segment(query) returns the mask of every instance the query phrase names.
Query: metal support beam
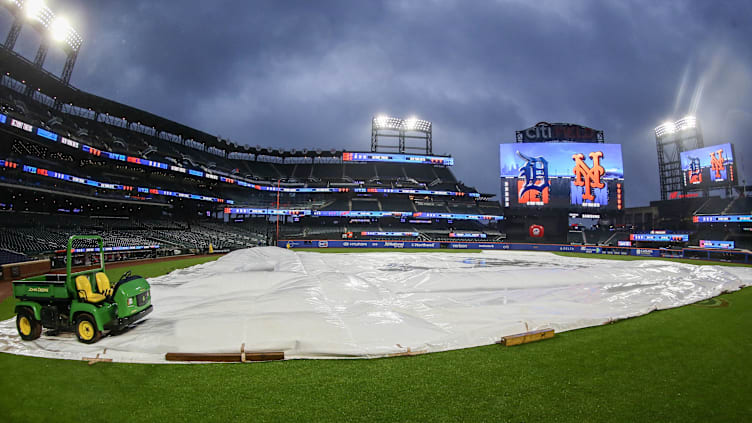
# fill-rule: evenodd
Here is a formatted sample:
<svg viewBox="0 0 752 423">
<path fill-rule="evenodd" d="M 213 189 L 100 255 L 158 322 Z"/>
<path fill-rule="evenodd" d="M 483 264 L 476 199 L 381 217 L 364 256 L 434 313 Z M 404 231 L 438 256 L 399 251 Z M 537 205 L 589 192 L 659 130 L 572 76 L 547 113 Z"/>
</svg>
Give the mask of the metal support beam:
<svg viewBox="0 0 752 423">
<path fill-rule="evenodd" d="M 39 47 L 34 60 L 34 63 L 37 67 L 42 68 L 47 55 L 49 49 L 49 45 L 47 41 L 43 40 Z"/>
<path fill-rule="evenodd" d="M 73 68 L 75 64 L 77 58 L 78 50 L 73 50 L 68 53 L 62 72 L 61 77 L 62 81 L 66 84 L 69 84 L 72 73 Z"/>
<path fill-rule="evenodd" d="M 23 21 L 20 16 L 16 16 L 9 31 L 4 44 L 5 47 L 10 50 L 13 50 L 14 47 L 19 35 L 23 25 Z"/>
<path fill-rule="evenodd" d="M 674 133 L 664 134 L 660 136 L 656 136 L 656 145 L 658 160 L 660 188 L 661 192 L 661 200 L 667 200 L 672 192 L 680 192 L 683 194 L 687 194 L 687 187 L 685 186 L 681 167 L 680 154 L 685 151 L 704 147 L 704 143 L 699 123 L 695 127 Z"/>
<path fill-rule="evenodd" d="M 432 155 L 432 132 L 424 132 L 388 129 L 379 129 L 372 127 L 371 142 L 371 152 L 395 152 L 403 154 L 411 152 L 418 152 L 421 154 Z M 397 138 L 396 142 L 388 143 L 387 140 Z"/>
<path fill-rule="evenodd" d="M 378 150 L 378 141 L 377 130 L 372 124 L 371 143 L 371 152 L 377 152 Z"/>
</svg>

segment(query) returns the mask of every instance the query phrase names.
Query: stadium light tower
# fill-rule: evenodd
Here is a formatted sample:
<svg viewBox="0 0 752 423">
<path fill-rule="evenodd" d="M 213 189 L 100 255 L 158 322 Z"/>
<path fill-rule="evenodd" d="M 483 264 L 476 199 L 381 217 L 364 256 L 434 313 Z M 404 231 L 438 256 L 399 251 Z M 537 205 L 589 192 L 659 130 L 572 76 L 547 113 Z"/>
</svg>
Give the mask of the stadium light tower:
<svg viewBox="0 0 752 423">
<path fill-rule="evenodd" d="M 661 194 L 661 200 L 667 200 L 671 192 L 686 192 L 683 182 L 680 158 L 680 153 L 685 151 L 704 147 L 704 142 L 699 124 L 695 116 L 687 116 L 675 122 L 668 121 L 654 129 L 658 159 Z"/>
<path fill-rule="evenodd" d="M 64 83 L 69 83 L 73 68 L 79 51 L 83 41 L 82 37 L 75 31 L 66 18 L 56 15 L 46 6 L 42 0 L 0 0 L 4 5 L 14 16 L 14 21 L 4 43 L 5 48 L 13 50 L 23 25 L 27 23 L 42 35 L 42 39 L 34 60 L 35 66 L 42 68 L 51 42 L 61 47 L 66 54 L 66 60 L 61 77 Z"/>
<path fill-rule="evenodd" d="M 5 41 L 4 46 L 11 51 L 14 47 L 23 25 L 23 14 L 21 10 L 21 3 L 17 0 L 1 0 L 4 4 L 4 5 L 14 17 L 14 19 Z"/>
<path fill-rule="evenodd" d="M 428 155 L 432 154 L 432 122 L 412 117 L 404 119 L 380 115 L 372 118 L 371 152 L 395 152 L 404 153 L 409 151 L 418 151 L 424 154 Z M 395 138 L 398 142 L 397 145 L 389 141 Z"/>
</svg>

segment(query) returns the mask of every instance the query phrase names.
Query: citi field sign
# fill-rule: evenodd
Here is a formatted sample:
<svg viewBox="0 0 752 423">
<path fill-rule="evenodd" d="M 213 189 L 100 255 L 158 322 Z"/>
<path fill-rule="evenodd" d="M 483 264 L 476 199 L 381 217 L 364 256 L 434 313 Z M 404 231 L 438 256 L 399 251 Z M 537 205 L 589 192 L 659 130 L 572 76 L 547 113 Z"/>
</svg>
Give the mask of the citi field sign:
<svg viewBox="0 0 752 423">
<path fill-rule="evenodd" d="M 516 131 L 517 142 L 530 143 L 535 142 L 558 141 L 589 142 L 604 142 L 603 131 L 602 131 L 579 125 L 567 123 L 554 123 L 540 122 L 535 125 L 524 130 Z"/>
</svg>

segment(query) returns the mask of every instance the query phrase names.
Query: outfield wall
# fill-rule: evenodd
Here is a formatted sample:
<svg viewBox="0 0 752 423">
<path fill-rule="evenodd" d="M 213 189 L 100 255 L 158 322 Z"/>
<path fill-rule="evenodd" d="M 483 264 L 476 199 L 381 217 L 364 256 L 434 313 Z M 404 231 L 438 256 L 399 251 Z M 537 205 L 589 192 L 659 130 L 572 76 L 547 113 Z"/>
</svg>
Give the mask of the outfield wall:
<svg viewBox="0 0 752 423">
<path fill-rule="evenodd" d="M 456 249 L 505 250 L 567 252 L 613 255 L 626 255 L 642 257 L 683 258 L 693 258 L 709 260 L 721 260 L 748 263 L 752 264 L 752 257 L 749 253 L 736 251 L 723 251 L 707 249 L 690 248 L 674 249 L 662 249 L 606 246 L 590 246 L 559 244 L 540 244 L 518 243 L 488 242 L 449 242 L 427 241 L 395 241 L 373 240 L 279 240 L 278 246 L 284 248 L 348 248 L 359 249 L 363 248 L 404 249 Z"/>
</svg>

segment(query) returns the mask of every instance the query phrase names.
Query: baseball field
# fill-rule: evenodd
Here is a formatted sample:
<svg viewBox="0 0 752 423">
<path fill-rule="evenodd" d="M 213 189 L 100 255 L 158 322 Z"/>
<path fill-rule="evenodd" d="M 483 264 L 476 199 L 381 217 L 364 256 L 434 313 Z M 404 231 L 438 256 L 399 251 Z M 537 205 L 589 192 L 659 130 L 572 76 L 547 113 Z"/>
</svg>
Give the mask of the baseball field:
<svg viewBox="0 0 752 423">
<path fill-rule="evenodd" d="M 269 363 L 172 365 L 101 363 L 90 365 L 83 361 L 57 360 L 0 354 L 0 421 L 239 421 L 574 421 L 745 421 L 752 413 L 752 367 L 747 362 L 752 345 L 752 290 L 747 288 L 690 305 L 596 327 L 565 332 L 542 342 L 507 348 L 495 345 L 416 356 L 361 360 L 293 360 Z M 150 278 L 212 259 L 203 258 L 133 266 L 133 272 Z M 14 299 L 9 298 L 0 303 L 0 320 L 12 318 Z M 126 268 L 108 270 L 110 279 L 117 279 Z"/>
</svg>

